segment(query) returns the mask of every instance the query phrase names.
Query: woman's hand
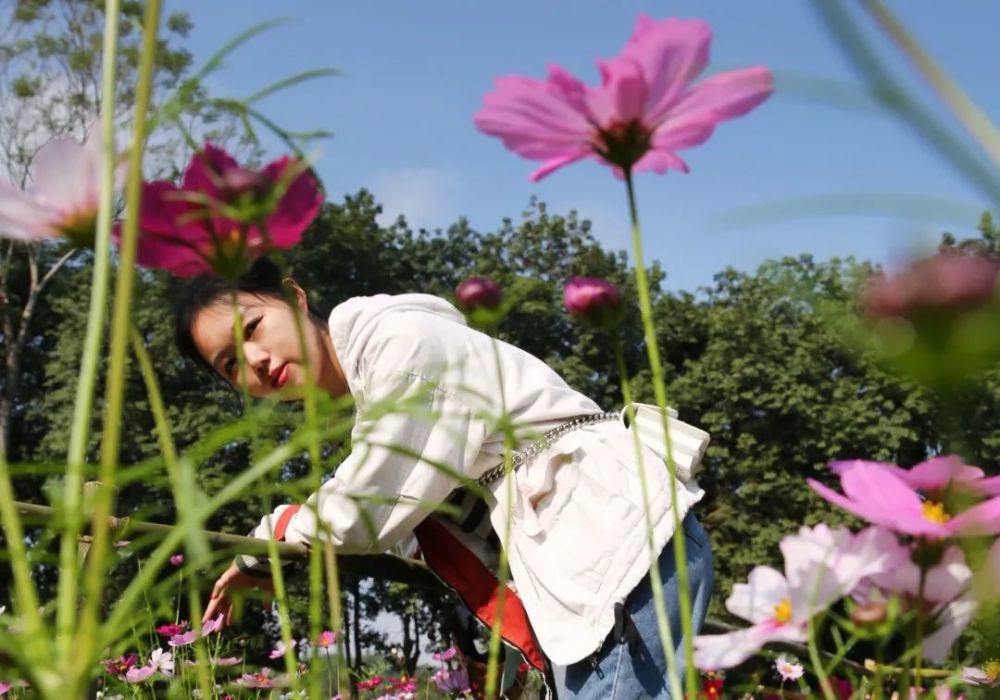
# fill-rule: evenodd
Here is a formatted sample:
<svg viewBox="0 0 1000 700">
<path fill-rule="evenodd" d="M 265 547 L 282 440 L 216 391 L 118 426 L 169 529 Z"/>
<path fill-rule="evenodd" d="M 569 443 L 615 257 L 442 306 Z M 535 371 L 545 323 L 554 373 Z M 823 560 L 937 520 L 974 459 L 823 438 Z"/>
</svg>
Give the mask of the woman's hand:
<svg viewBox="0 0 1000 700">
<path fill-rule="evenodd" d="M 265 591 L 265 606 L 269 601 L 274 589 L 273 582 L 270 578 L 262 578 L 249 575 L 243 572 L 233 562 L 218 579 L 215 584 L 202 620 L 202 624 L 222 613 L 222 627 L 231 626 L 238 599 L 242 597 L 238 592 L 244 590 L 257 588 Z"/>
</svg>

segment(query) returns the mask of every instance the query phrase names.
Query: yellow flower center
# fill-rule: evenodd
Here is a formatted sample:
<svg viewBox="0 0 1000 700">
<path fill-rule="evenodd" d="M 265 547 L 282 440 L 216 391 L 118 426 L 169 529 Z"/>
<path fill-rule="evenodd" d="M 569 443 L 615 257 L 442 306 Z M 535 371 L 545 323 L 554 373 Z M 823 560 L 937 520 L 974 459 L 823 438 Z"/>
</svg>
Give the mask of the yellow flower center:
<svg viewBox="0 0 1000 700">
<path fill-rule="evenodd" d="M 994 660 L 985 664 L 981 669 L 991 683 L 1000 678 L 1000 661 Z"/>
<path fill-rule="evenodd" d="M 779 623 L 784 624 L 791 620 L 792 612 L 791 599 L 785 598 L 775 605 L 774 612 L 774 620 Z"/>
<path fill-rule="evenodd" d="M 943 524 L 949 521 L 951 516 L 946 512 L 943 504 L 938 502 L 930 501 L 925 501 L 922 507 L 924 517 L 931 521 L 939 524 Z"/>
</svg>

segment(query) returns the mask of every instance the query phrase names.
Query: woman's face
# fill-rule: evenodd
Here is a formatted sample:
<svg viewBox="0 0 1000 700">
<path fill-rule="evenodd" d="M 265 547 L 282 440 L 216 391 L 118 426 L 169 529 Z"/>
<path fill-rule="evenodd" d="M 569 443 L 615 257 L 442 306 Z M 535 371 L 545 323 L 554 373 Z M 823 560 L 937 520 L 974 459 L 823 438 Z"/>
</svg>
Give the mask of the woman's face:
<svg viewBox="0 0 1000 700">
<path fill-rule="evenodd" d="M 304 292 L 296 284 L 297 305 L 293 307 L 283 300 L 268 296 L 259 297 L 247 292 L 239 292 L 236 300 L 243 331 L 242 349 L 246 363 L 246 387 L 249 394 L 257 398 L 274 395 L 283 400 L 301 399 L 305 382 L 305 366 L 308 362 L 314 378 L 320 370 L 319 364 L 324 356 L 322 334 L 310 320 Z M 191 323 L 191 336 L 200 354 L 215 370 L 234 386 L 240 386 L 240 375 L 234 330 L 234 310 L 232 300 L 223 298 L 197 311 Z M 304 352 L 297 335 L 295 313 L 300 315 L 305 342 Z"/>
</svg>

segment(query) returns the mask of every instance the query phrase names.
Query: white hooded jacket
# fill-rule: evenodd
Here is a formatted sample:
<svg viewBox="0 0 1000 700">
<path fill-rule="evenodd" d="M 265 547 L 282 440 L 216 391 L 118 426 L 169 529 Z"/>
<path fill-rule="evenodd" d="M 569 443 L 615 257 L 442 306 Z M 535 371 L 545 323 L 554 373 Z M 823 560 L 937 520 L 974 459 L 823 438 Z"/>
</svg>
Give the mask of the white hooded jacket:
<svg viewBox="0 0 1000 700">
<path fill-rule="evenodd" d="M 575 417 L 600 412 L 598 405 L 572 388 L 544 362 L 526 352 L 467 327 L 461 314 L 443 299 L 421 294 L 353 298 L 333 309 L 329 321 L 331 337 L 357 408 L 351 452 L 327 482 L 287 521 L 286 541 L 308 543 L 318 536 L 330 538 L 340 554 L 383 552 L 399 543 L 460 484 L 449 472 L 476 479 L 503 459 L 503 435 L 497 420 L 505 410 L 515 424 L 518 447 L 526 446 L 551 429 Z M 619 422 L 604 422 L 572 431 L 513 473 L 513 503 L 508 503 L 506 478 L 491 484 L 490 518 L 496 533 L 504 533 L 509 511 L 513 514 L 508 556 L 513 583 L 543 651 L 557 665 L 573 663 L 596 651 L 614 626 L 614 608 L 647 574 L 651 560 L 633 435 Z M 643 449 L 654 555 L 670 540 L 674 529 L 667 470 L 661 458 Z M 702 490 L 677 481 L 679 518 L 704 494 Z M 285 506 L 266 517 L 252 535 L 268 539 Z"/>
</svg>

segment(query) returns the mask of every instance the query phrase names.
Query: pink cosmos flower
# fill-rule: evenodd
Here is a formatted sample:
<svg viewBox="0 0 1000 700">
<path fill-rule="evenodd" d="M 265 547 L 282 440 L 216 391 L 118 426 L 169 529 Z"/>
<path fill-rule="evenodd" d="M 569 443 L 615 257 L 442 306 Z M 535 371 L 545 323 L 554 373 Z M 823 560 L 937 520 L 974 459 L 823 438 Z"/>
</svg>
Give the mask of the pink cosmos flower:
<svg viewBox="0 0 1000 700">
<path fill-rule="evenodd" d="M 439 661 L 447 661 L 455 657 L 458 653 L 457 649 L 453 646 L 442 651 L 433 653 L 432 658 Z"/>
<path fill-rule="evenodd" d="M 33 241 L 62 237 L 79 246 L 90 246 L 93 242 L 98 208 L 102 161 L 100 131 L 93 128 L 83 146 L 68 138 L 54 139 L 41 148 L 35 158 L 30 172 L 32 183 L 25 192 L 9 184 L 0 182 L 0 235 L 20 240 Z"/>
<path fill-rule="evenodd" d="M 941 498 L 947 492 L 957 491 L 966 494 L 982 496 L 993 496 L 1000 495 L 1000 477 L 987 477 L 981 468 L 965 464 L 960 457 L 953 455 L 945 455 L 926 460 L 908 469 L 904 469 L 893 464 L 861 460 L 846 460 L 830 462 L 830 469 L 838 475 L 851 468 L 869 466 L 885 469 L 891 472 L 912 488 L 930 496 Z"/>
<path fill-rule="evenodd" d="M 184 554 L 174 554 L 169 559 L 170 563 L 174 566 L 179 566 L 183 564 L 184 560 Z"/>
<path fill-rule="evenodd" d="M 238 685 L 249 688 L 255 688 L 266 689 L 280 687 L 286 684 L 285 678 L 274 676 L 272 669 L 263 666 L 257 674 L 245 673 L 235 681 Z"/>
<path fill-rule="evenodd" d="M 172 623 L 166 624 L 156 627 L 156 631 L 160 636 L 171 637 L 182 634 L 188 629 L 188 624 L 185 620 L 179 623 Z"/>
<path fill-rule="evenodd" d="M 358 681 L 357 686 L 358 690 L 369 690 L 377 687 L 383 683 L 383 677 L 376 675 L 366 680 Z"/>
<path fill-rule="evenodd" d="M 966 667 L 962 669 L 962 681 L 968 684 L 992 688 L 1000 684 L 1000 661 L 993 660 L 988 662 L 980 667 Z"/>
<path fill-rule="evenodd" d="M 575 319 L 584 321 L 598 328 L 608 330 L 617 324 L 623 312 L 621 291 L 613 284 L 600 278 L 582 277 L 572 277 L 564 288 L 563 301 L 570 315 Z"/>
<path fill-rule="evenodd" d="M 963 536 L 995 534 L 1000 532 L 1000 497 L 977 504 L 958 514 L 949 514 L 941 502 L 922 499 L 915 489 L 890 470 L 879 467 L 877 463 L 857 462 L 844 467 L 840 472 L 843 495 L 812 479 L 808 480 L 809 486 L 823 498 L 840 507 L 873 523 L 903 534 L 935 539 Z"/>
<path fill-rule="evenodd" d="M 223 615 L 220 613 L 217 617 L 206 622 L 202 626 L 202 636 L 207 636 L 216 632 L 222 627 Z"/>
<path fill-rule="evenodd" d="M 327 630 L 321 633 L 315 642 L 315 646 L 320 647 L 329 647 L 334 645 L 337 640 L 336 632 Z"/>
<path fill-rule="evenodd" d="M 126 681 L 130 683 L 136 683 L 144 681 L 154 674 L 159 673 L 166 676 L 172 676 L 175 669 L 175 665 L 172 653 L 159 648 L 151 653 L 149 662 L 146 666 L 130 669 L 125 676 Z"/>
<path fill-rule="evenodd" d="M 285 248 L 296 244 L 319 211 L 323 196 L 315 178 L 301 163 L 286 156 L 272 162 L 258 172 L 245 170 L 226 152 L 209 144 L 192 158 L 184 174 L 181 186 L 162 181 L 144 183 L 140 216 L 140 236 L 137 261 L 143 266 L 165 269 L 178 276 L 185 277 L 212 272 L 232 276 L 242 273 L 256 257 L 273 248 Z"/>
<path fill-rule="evenodd" d="M 915 262 L 906 269 L 890 278 L 882 273 L 874 275 L 869 282 L 863 302 L 866 313 L 873 318 L 900 316 L 905 317 L 917 312 L 931 310 L 951 310 L 960 311 L 985 305 L 994 298 L 1000 266 L 1000 262 L 986 256 L 955 253 L 940 253 Z"/>
<path fill-rule="evenodd" d="M 118 676 L 123 676 L 138 663 L 138 655 L 134 654 L 123 655 L 115 659 L 103 661 L 103 665 L 108 674 Z"/>
<path fill-rule="evenodd" d="M 463 666 L 457 669 L 441 668 L 429 677 L 438 689 L 445 693 L 467 693 L 470 689 L 470 682 L 467 671 Z"/>
<path fill-rule="evenodd" d="M 0 682 L 0 696 L 5 695 L 10 690 L 12 686 L 6 683 Z"/>
<path fill-rule="evenodd" d="M 725 605 L 731 613 L 752 623 L 751 627 L 727 634 L 699 636 L 695 638 L 695 663 L 701 670 L 716 670 L 736 666 L 771 641 L 805 642 L 809 620 L 837 600 L 849 594 L 863 579 L 883 571 L 896 551 L 898 543 L 892 534 L 879 528 L 869 528 L 855 535 L 844 528 L 832 530 L 822 523 L 812 528 L 802 527 L 797 535 L 786 536 L 781 543 L 785 566 L 784 574 L 768 566 L 757 566 L 750 572 L 747 584 L 736 584 Z"/>
<path fill-rule="evenodd" d="M 548 79 L 538 80 L 521 76 L 500 77 L 473 121 L 482 132 L 500 138 L 508 149 L 527 159 L 543 161 L 530 177 L 536 182 L 561 167 L 588 157 L 613 167 L 617 174 L 650 170 L 661 174 L 672 168 L 687 172 L 688 166 L 675 152 L 707 141 L 718 123 L 747 113 L 770 95 L 774 86 L 770 70 L 760 66 L 720 73 L 697 84 L 692 84 L 708 63 L 711 29 L 705 21 L 672 19 L 657 21 L 640 14 L 633 33 L 618 57 L 598 62 L 602 82 L 596 88 L 585 84 L 558 66 L 550 66 Z"/>
<path fill-rule="evenodd" d="M 286 646 L 283 641 L 278 641 L 275 646 L 269 654 L 269 659 L 278 659 L 284 656 L 286 652 Z M 294 650 L 297 645 L 297 640 L 291 640 L 289 648 Z"/>
<path fill-rule="evenodd" d="M 207 622 L 202 626 L 200 635 L 197 630 L 193 629 L 182 633 L 171 636 L 168 641 L 168 645 L 172 647 L 179 647 L 189 645 L 198 639 L 199 636 L 203 637 L 213 633 L 221 627 L 223 614 L 220 614 L 215 618 Z M 162 626 L 165 628 L 170 626 Z"/>
</svg>

